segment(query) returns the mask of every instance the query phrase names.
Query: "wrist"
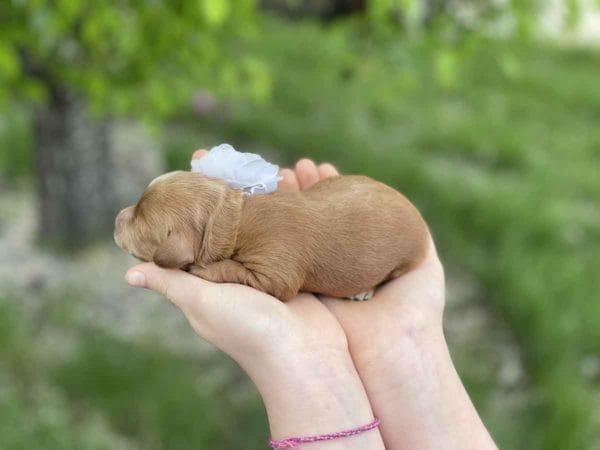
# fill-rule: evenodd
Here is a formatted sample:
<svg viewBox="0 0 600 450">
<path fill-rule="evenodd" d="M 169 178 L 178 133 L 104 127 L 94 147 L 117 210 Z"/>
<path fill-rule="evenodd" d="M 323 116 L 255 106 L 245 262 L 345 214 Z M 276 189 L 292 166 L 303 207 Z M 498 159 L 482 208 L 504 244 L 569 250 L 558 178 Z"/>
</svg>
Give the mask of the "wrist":
<svg viewBox="0 0 600 450">
<path fill-rule="evenodd" d="M 418 311 L 403 311 L 397 316 L 393 316 L 391 324 L 381 323 L 380 327 L 376 330 L 371 329 L 369 336 L 350 336 L 349 344 L 352 358 L 361 376 L 364 369 L 371 367 L 375 369 L 385 368 L 388 373 L 390 368 L 404 365 L 409 363 L 408 358 L 415 358 L 424 357 L 447 347 L 441 321 L 432 319 L 430 315 L 425 315 Z"/>
<path fill-rule="evenodd" d="M 357 369 L 367 391 L 375 414 L 382 419 L 381 433 L 389 449 L 406 448 L 431 448 L 492 449 L 496 447 L 478 415 L 455 370 L 441 326 L 421 324 L 417 327 L 395 335 L 395 343 L 376 350 L 362 351 L 355 359 Z M 391 425 L 385 420 L 392 416 L 401 427 Z"/>
<path fill-rule="evenodd" d="M 294 352 L 271 360 L 264 367 L 248 371 L 260 393 L 266 408 L 271 430 L 272 437 L 277 440 L 292 437 L 326 434 L 358 427 L 372 422 L 374 417 L 366 393 L 348 352 L 336 349 L 316 349 L 306 348 L 302 351 L 296 347 Z M 379 449 L 383 447 L 378 430 L 373 430 L 367 433 L 338 441 L 315 444 L 314 449 L 362 448 Z"/>
</svg>

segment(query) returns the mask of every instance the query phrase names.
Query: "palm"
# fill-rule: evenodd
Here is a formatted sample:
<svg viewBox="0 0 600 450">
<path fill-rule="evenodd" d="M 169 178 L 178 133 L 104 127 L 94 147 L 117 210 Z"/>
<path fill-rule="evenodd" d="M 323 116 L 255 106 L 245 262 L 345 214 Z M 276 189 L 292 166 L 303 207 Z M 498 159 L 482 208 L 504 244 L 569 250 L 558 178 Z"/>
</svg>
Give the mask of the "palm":
<svg viewBox="0 0 600 450">
<path fill-rule="evenodd" d="M 174 304 L 180 308 L 196 333 L 229 355 L 244 366 L 250 356 L 267 349 L 271 352 L 276 351 L 276 343 L 286 342 L 286 349 L 309 346 L 329 352 L 346 353 L 348 345 L 345 334 L 340 325 L 329 309 L 314 296 L 309 294 L 301 294 L 286 303 L 281 302 L 269 295 L 249 287 L 231 283 L 212 283 L 180 270 L 163 269 L 152 263 L 143 263 L 129 270 L 127 277 L 134 272 L 144 272 L 148 281 L 145 285 L 171 300 Z"/>
<path fill-rule="evenodd" d="M 328 298 L 322 299 L 340 322 L 347 335 L 355 354 L 369 355 L 378 348 L 390 348 L 385 345 L 376 345 L 399 336 L 409 334 L 425 326 L 437 325 L 441 322 L 444 305 L 444 279 L 443 270 L 431 241 L 429 252 L 423 263 L 414 270 L 380 287 L 371 300 L 364 302 L 342 302 L 337 299 Z"/>
<path fill-rule="evenodd" d="M 246 286 L 234 284 L 213 284 L 211 288 L 202 290 L 210 300 L 209 311 L 205 302 L 193 302 L 190 311 L 185 315 L 196 319 L 198 323 L 192 325 L 199 334 L 204 335 L 208 329 L 217 331 L 214 335 L 204 337 L 228 353 L 233 354 L 242 350 L 252 351 L 261 347 L 265 341 L 277 342 L 284 338 L 289 340 L 300 336 L 303 343 L 309 342 L 332 350 L 345 350 L 347 346 L 346 337 L 340 325 L 329 309 L 322 304 L 314 295 L 302 294 L 284 304 L 267 294 Z M 222 331 L 235 329 L 235 333 Z M 211 324 L 203 324 L 206 320 L 210 320 Z"/>
</svg>

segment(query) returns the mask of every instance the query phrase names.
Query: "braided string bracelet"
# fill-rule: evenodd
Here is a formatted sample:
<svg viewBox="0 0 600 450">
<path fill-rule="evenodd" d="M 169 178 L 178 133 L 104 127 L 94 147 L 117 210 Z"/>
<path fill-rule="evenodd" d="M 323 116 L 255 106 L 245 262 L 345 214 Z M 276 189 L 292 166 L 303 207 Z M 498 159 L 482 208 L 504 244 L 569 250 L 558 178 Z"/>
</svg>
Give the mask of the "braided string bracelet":
<svg viewBox="0 0 600 450">
<path fill-rule="evenodd" d="M 270 440 L 269 445 L 272 449 L 298 448 L 299 444 L 333 440 L 358 435 L 374 429 L 378 427 L 380 423 L 379 419 L 375 418 L 373 422 L 363 426 L 349 430 L 328 434 L 305 437 L 299 437 L 289 438 L 277 441 L 273 440 Z"/>
</svg>

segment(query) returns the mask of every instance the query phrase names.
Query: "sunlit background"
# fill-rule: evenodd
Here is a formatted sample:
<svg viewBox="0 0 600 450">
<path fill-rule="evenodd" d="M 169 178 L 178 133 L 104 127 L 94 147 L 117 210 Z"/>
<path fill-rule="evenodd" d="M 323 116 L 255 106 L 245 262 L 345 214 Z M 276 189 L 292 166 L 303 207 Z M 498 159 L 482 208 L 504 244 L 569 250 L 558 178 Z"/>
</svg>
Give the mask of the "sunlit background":
<svg viewBox="0 0 600 450">
<path fill-rule="evenodd" d="M 431 227 L 448 274 L 447 335 L 458 370 L 488 427 L 502 449 L 599 450 L 600 442 L 600 7 L 599 1 L 474 0 L 118 0 L 0 0 L 0 450 L 197 450 L 264 449 L 268 428 L 258 394 L 236 365 L 195 336 L 177 310 L 155 296 L 126 287 L 121 276 L 135 261 L 114 246 L 111 235 L 115 211 L 137 199 L 147 182 L 165 170 L 188 168 L 192 150 L 227 142 L 286 166 L 302 156 L 336 163 L 344 173 L 364 173 L 399 188 L 420 208 Z"/>
</svg>

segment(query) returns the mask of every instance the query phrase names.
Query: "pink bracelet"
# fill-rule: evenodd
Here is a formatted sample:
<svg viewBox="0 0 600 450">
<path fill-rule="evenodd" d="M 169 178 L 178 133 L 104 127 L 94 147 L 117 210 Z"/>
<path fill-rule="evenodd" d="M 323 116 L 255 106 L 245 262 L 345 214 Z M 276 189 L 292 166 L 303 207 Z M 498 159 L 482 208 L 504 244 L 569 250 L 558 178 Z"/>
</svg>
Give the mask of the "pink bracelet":
<svg viewBox="0 0 600 450">
<path fill-rule="evenodd" d="M 378 427 L 380 423 L 379 419 L 375 418 L 371 423 L 351 430 L 322 435 L 303 437 L 288 438 L 279 441 L 271 440 L 270 439 L 269 446 L 274 449 L 297 448 L 299 444 L 333 440 L 346 437 L 354 436 L 374 429 Z"/>
</svg>

